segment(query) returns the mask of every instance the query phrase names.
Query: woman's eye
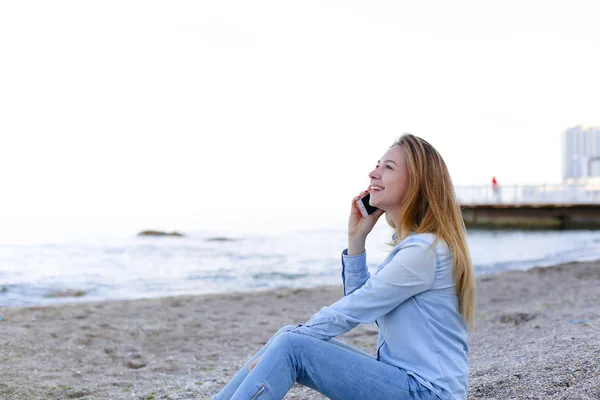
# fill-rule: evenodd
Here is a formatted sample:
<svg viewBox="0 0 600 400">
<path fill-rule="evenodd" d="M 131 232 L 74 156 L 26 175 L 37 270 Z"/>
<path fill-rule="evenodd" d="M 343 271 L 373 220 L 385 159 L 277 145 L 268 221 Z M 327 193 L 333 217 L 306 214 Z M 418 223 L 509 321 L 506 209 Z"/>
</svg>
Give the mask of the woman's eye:
<svg viewBox="0 0 600 400">
<path fill-rule="evenodd" d="M 388 169 L 393 169 L 388 165 L 386 165 L 387 170 Z"/>
</svg>

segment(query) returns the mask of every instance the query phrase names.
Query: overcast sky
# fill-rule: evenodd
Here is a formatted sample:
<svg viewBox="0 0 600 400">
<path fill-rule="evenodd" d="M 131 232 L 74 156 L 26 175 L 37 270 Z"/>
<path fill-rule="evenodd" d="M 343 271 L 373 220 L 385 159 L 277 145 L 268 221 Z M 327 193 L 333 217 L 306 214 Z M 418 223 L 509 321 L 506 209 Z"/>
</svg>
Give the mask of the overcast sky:
<svg viewBox="0 0 600 400">
<path fill-rule="evenodd" d="M 455 184 L 488 184 L 494 174 L 501 184 L 561 182 L 561 131 L 578 124 L 600 125 L 600 1 L 272 1 L 76 1 L 3 1 L 0 6 L 0 174 L 2 185 L 0 216 L 6 221 L 52 220 L 104 221 L 121 218 L 144 218 L 155 226 L 166 226 L 177 218 L 198 222 L 267 213 L 273 216 L 346 215 L 349 200 L 368 185 L 368 173 L 390 144 L 403 132 L 412 132 L 433 144 L 446 160 Z"/>
</svg>

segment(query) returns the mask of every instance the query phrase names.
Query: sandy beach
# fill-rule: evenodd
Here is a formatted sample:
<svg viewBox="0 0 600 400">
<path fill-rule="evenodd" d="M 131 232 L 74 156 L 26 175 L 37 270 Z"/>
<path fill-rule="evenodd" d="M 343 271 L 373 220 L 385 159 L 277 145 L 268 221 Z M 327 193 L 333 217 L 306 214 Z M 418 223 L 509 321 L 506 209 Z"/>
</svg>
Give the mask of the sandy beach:
<svg viewBox="0 0 600 400">
<path fill-rule="evenodd" d="M 304 322 L 323 306 L 335 302 L 342 294 L 341 281 L 339 286 L 310 289 L 281 289 L 262 292 L 180 297 L 31 308 L 0 308 L 0 399 L 205 399 L 219 390 L 246 360 L 266 342 L 280 327 Z M 536 268 L 523 272 L 510 272 L 478 279 L 477 326 L 470 336 L 470 366 L 469 399 L 600 399 L 600 261 Z M 337 338 L 373 354 L 376 350 L 377 326 L 371 324 L 361 326 Z M 295 385 L 285 399 L 326 399 L 323 395 L 303 386 Z"/>
</svg>

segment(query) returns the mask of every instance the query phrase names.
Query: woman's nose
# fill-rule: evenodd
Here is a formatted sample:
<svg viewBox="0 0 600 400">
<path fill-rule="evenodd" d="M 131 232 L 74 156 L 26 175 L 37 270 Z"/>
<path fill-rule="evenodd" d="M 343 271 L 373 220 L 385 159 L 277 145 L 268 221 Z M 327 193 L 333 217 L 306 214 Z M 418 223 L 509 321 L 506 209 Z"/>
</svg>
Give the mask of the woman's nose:
<svg viewBox="0 0 600 400">
<path fill-rule="evenodd" d="M 376 179 L 378 175 L 377 169 L 376 169 L 372 171 L 368 174 L 369 178 L 374 179 Z"/>
</svg>

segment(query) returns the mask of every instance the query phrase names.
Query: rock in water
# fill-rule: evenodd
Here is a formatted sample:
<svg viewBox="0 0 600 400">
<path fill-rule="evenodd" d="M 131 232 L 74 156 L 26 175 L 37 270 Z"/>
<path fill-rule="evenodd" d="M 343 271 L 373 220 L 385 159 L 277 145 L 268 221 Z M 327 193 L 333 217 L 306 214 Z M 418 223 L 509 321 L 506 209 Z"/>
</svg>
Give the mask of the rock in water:
<svg viewBox="0 0 600 400">
<path fill-rule="evenodd" d="M 171 232 L 157 231 L 151 230 L 148 230 L 138 233 L 138 236 L 170 236 L 181 237 L 185 235 L 175 231 Z"/>
</svg>

